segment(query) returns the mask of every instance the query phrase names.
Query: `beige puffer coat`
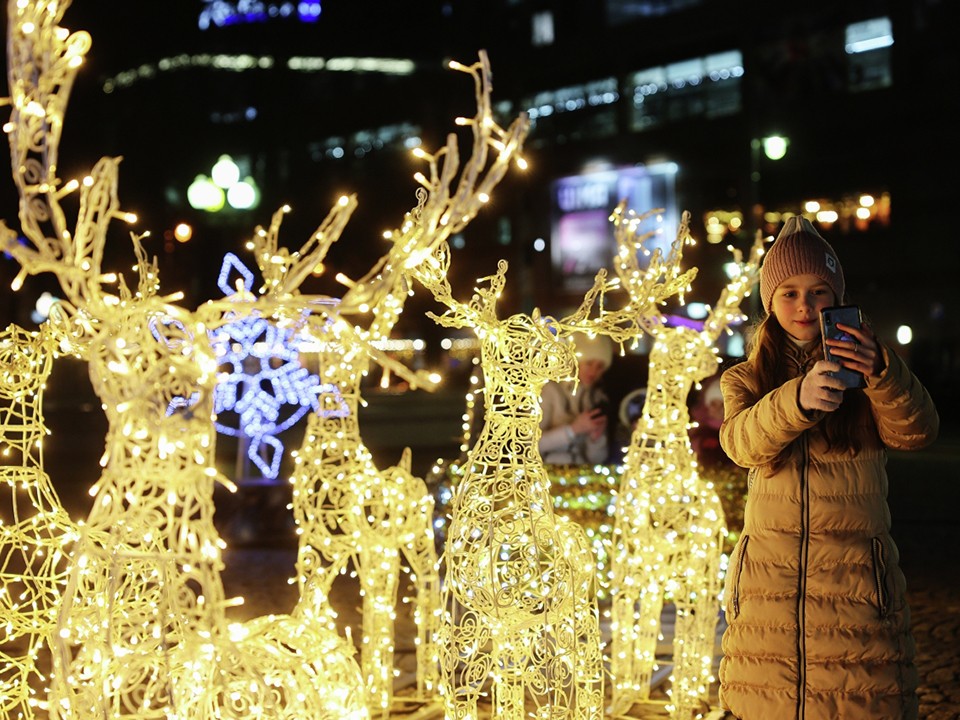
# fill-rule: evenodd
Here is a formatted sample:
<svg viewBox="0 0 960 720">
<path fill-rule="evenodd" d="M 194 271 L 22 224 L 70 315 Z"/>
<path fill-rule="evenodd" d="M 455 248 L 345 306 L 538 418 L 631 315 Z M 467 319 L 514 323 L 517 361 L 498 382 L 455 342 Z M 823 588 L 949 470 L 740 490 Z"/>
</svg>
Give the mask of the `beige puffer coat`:
<svg viewBox="0 0 960 720">
<path fill-rule="evenodd" d="M 794 378 L 762 398 L 758 396 L 750 360 L 725 370 L 721 380 L 725 409 L 720 445 L 734 462 L 750 469 L 743 533 L 731 557 L 723 600 L 727 619 L 720 672 L 722 705 L 743 720 L 896 720 L 917 717 L 917 677 L 903 574 L 899 567 L 897 549 L 890 536 L 890 514 L 887 500 L 886 449 L 914 450 L 934 442 L 939 428 L 938 414 L 925 388 L 892 351 L 882 347 L 887 368 L 862 391 L 871 405 L 858 420 L 861 452 L 829 451 L 818 425 L 825 413 L 802 411 L 798 399 L 802 376 L 822 354 L 816 342 L 805 350 L 788 343 Z M 788 445 L 789 460 L 774 472 L 769 464 Z"/>
</svg>

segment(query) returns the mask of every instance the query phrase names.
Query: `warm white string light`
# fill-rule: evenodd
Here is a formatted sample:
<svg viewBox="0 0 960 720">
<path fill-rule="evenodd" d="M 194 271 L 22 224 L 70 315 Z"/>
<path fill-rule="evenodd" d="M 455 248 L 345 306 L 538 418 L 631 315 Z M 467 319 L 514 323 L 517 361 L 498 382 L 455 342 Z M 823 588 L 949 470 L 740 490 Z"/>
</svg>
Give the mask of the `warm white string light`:
<svg viewBox="0 0 960 720">
<path fill-rule="evenodd" d="M 403 562 L 415 587 L 414 617 L 417 628 L 417 695 L 403 697 L 428 702 L 436 697 L 438 666 L 435 632 L 439 619 L 439 575 L 433 531 L 433 499 L 422 479 L 412 476 L 408 452 L 397 466 L 380 471 L 360 434 L 361 383 L 372 360 L 416 387 L 431 385 L 424 372 L 414 373 L 379 349 L 396 324 L 410 291 L 405 270 L 423 261 L 437 244 L 463 229 L 489 201 L 491 192 L 512 163 L 523 164 L 519 155 L 528 127 L 522 116 L 504 130 L 492 120 L 490 70 L 485 53 L 473 66 L 451 64 L 474 79 L 477 104 L 476 117 L 457 122 L 472 129 L 472 147 L 461 169 L 459 147 L 453 134 L 437 153 L 417 149 L 415 156 L 427 163 L 428 171 L 416 173 L 418 202 L 399 227 L 385 234 L 391 247 L 359 282 L 340 277 L 348 289 L 334 306 L 299 294 L 299 285 L 323 260 L 357 203 L 353 197 L 342 198 L 306 244 L 294 253 L 279 246 L 279 230 L 286 208 L 276 212 L 268 229 L 259 228 L 250 244 L 264 279 L 263 296 L 291 317 L 310 309 L 305 324 L 318 357 L 321 379 L 320 409 L 309 417 L 302 447 L 294 454 L 292 506 L 299 536 L 297 568 L 300 587 L 313 582 L 327 595 L 351 567 L 359 578 L 362 601 L 361 666 L 371 711 L 386 717 L 393 700 L 396 605 Z M 322 612 L 332 628 L 336 622 L 332 607 Z"/>
<path fill-rule="evenodd" d="M 763 242 L 758 236 L 746 263 L 738 250 L 733 253 L 739 273 L 728 283 L 700 330 L 684 326 L 669 327 L 660 316 L 646 327 L 653 339 L 645 404 L 628 446 L 616 501 L 612 556 L 612 589 L 610 665 L 614 680 L 612 709 L 625 714 L 634 704 L 648 702 L 664 600 L 671 599 L 676 608 L 669 710 L 676 720 L 703 716 L 711 681 L 716 627 L 723 570 L 722 555 L 726 520 L 714 485 L 701 477 L 690 442 L 687 397 L 694 384 L 716 373 L 718 366 L 717 339 L 734 324 L 744 319 L 739 307 L 756 282 Z M 634 293 L 636 217 L 620 206 L 613 216 L 619 248 L 617 270 L 628 292 Z M 668 261 L 678 272 L 684 244 L 691 241 L 688 228 L 689 214 L 685 212 Z"/>
<path fill-rule="evenodd" d="M 480 342 L 484 384 L 484 425 L 467 457 L 464 474 L 455 488 L 442 565 L 444 572 L 444 609 L 441 627 L 441 688 L 448 718 L 476 718 L 481 697 L 490 696 L 492 716 L 518 720 L 529 716 L 574 719 L 600 718 L 603 711 L 603 672 L 596 591 L 597 575 L 596 559 L 583 528 L 554 514 L 549 480 L 538 451 L 541 389 L 547 381 L 575 378 L 576 354 L 570 336 L 576 332 L 607 334 L 619 343 L 640 333 L 650 307 L 676 291 L 672 278 L 650 277 L 647 297 L 614 312 L 604 307 L 604 294 L 617 287 L 601 272 L 577 312 L 563 319 L 520 314 L 500 320 L 495 309 L 505 283 L 507 264 L 501 260 L 496 274 L 484 280 L 469 303 L 455 301 L 447 276 L 450 262 L 449 247 L 443 242 L 427 261 L 412 269 L 412 273 L 447 309 L 443 315 L 430 315 L 443 326 L 473 329 Z M 599 296 L 599 316 L 588 318 Z"/>
<path fill-rule="evenodd" d="M 55 634 L 57 614 L 69 567 L 67 555 L 78 537 L 78 529 L 63 508 L 43 465 L 43 443 L 47 432 L 42 415 L 43 393 L 56 351 L 56 340 L 44 330 L 32 333 L 11 324 L 0 335 L 0 718 L 29 718 L 48 701 L 45 696 L 36 692 L 45 686 L 46 675 L 40 664 L 41 653 L 45 655 Z"/>
<path fill-rule="evenodd" d="M 216 364 L 204 324 L 195 315 L 172 304 L 179 296 L 159 297 L 156 260 L 149 261 L 138 237 L 133 237 L 138 285 L 131 291 L 122 277 L 100 271 L 108 225 L 114 218 L 132 219 L 117 206 L 117 159 L 102 158 L 84 182 L 63 185 L 56 176 L 59 140 L 69 89 L 90 42 L 86 33 L 69 34 L 58 25 L 69 3 L 23 2 L 8 4 L 8 42 L 12 116 L 8 128 L 14 178 L 21 198 L 20 221 L 31 246 L 5 240 L 6 249 L 22 265 L 18 281 L 27 273 L 54 272 L 66 299 L 51 318 L 64 346 L 87 361 L 94 389 L 109 420 L 101 477 L 92 489 L 93 505 L 72 554 L 63 598 L 58 608 L 48 708 L 52 718 L 257 718 L 269 716 L 360 719 L 368 716 L 352 646 L 313 619 L 311 603 L 301 603 L 291 616 L 259 618 L 246 624 L 229 624 L 221 577 L 223 544 L 213 525 L 214 443 L 212 404 Z M 59 201 L 65 190 L 80 187 L 77 229 L 71 233 Z M 197 398 L 190 404 L 174 405 L 175 398 Z M 104 283 L 117 283 L 116 292 L 105 292 Z M 311 587 L 310 600 L 320 593 Z"/>
</svg>

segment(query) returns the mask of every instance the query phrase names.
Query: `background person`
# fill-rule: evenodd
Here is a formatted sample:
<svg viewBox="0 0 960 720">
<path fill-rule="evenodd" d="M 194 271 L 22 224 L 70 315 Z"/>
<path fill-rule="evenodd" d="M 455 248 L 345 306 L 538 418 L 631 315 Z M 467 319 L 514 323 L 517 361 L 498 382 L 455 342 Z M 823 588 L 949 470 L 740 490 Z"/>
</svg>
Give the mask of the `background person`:
<svg viewBox="0 0 960 720">
<path fill-rule="evenodd" d="M 549 464 L 605 464 L 609 456 L 608 422 L 609 398 L 599 382 L 611 364 L 613 356 L 613 342 L 603 334 L 592 338 L 577 333 L 573 338 L 577 350 L 579 384 L 574 395 L 574 381 L 546 383 L 541 394 L 542 417 L 540 425 L 542 432 L 539 448 L 543 462 Z"/>
<path fill-rule="evenodd" d="M 833 374 L 841 364 L 824 360 L 818 312 L 844 301 L 844 275 L 835 251 L 805 218 L 788 219 L 761 266 L 760 293 L 765 316 L 755 331 L 747 360 L 726 370 L 721 377 L 725 416 L 720 432 L 721 447 L 734 462 L 750 470 L 743 532 L 731 557 L 724 594 L 726 618 L 720 674 L 720 703 L 740 720 L 795 718 L 802 720 L 901 720 L 918 717 L 917 678 L 904 579 L 890 532 L 890 512 L 887 502 L 886 449 L 914 450 L 932 443 L 938 434 L 939 418 L 928 392 L 897 355 L 865 324 L 863 329 L 847 328 L 854 340 L 828 342 L 845 367 L 864 373 L 866 387 L 848 390 Z"/>
</svg>

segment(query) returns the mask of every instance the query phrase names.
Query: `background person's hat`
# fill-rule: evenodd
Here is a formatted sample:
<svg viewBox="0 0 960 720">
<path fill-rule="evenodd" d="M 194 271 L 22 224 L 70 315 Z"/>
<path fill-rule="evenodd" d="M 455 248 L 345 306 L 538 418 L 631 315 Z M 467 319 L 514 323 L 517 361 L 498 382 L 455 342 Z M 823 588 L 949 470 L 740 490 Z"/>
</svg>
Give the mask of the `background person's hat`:
<svg viewBox="0 0 960 720">
<path fill-rule="evenodd" d="M 770 313 L 773 294 L 778 286 L 793 275 L 812 274 L 824 280 L 832 289 L 837 303 L 842 302 L 845 286 L 843 271 L 834 249 L 817 231 L 809 220 L 800 216 L 794 216 L 787 219 L 777 238 L 766 255 L 760 270 L 760 293 L 764 311 Z"/>
<path fill-rule="evenodd" d="M 573 338 L 578 358 L 582 361 L 593 359 L 600 360 L 603 364 L 605 369 L 610 367 L 613 357 L 613 343 L 611 339 L 604 335 L 597 335 L 592 338 L 580 333 L 576 333 Z"/>
</svg>

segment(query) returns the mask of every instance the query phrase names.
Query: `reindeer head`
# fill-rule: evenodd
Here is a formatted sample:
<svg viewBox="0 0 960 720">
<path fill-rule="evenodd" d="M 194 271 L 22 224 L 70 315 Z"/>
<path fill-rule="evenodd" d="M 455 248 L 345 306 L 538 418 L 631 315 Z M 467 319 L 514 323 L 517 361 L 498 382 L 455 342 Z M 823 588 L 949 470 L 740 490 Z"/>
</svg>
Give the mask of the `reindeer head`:
<svg viewBox="0 0 960 720">
<path fill-rule="evenodd" d="M 513 386 L 533 386 L 538 388 L 547 382 L 564 380 L 576 375 L 577 363 L 573 344 L 561 332 L 561 325 L 553 318 L 540 316 L 535 310 L 533 315 L 515 314 L 498 323 L 492 332 L 484 333 L 481 343 L 484 358 L 491 361 L 491 369 Z"/>
</svg>

